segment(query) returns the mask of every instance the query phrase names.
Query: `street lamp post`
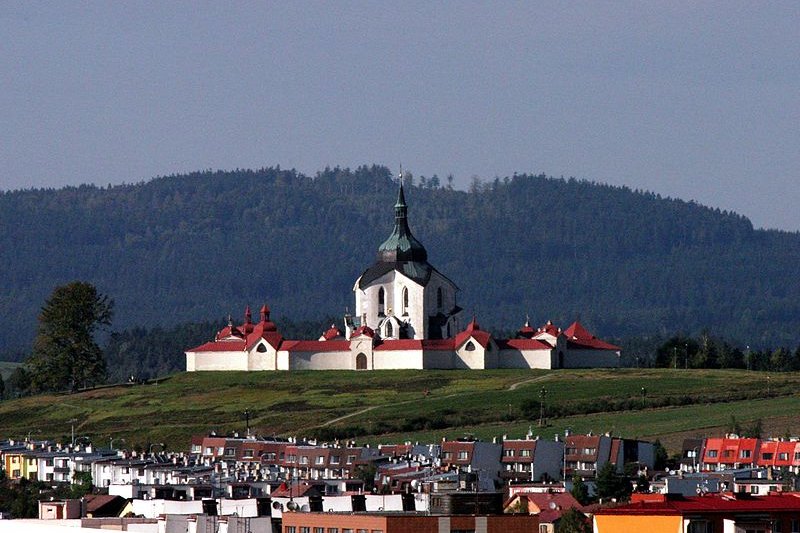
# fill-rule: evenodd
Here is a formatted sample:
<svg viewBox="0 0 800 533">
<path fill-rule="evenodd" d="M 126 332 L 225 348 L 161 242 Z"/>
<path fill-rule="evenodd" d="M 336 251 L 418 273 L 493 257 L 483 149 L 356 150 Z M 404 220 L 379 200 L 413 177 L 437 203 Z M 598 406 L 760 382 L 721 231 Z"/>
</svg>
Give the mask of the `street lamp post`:
<svg viewBox="0 0 800 533">
<path fill-rule="evenodd" d="M 75 441 L 75 433 L 74 426 L 76 421 L 77 423 L 77 418 L 74 418 L 70 420 L 71 428 L 71 444 L 74 449 Z"/>
<path fill-rule="evenodd" d="M 540 408 L 539 427 L 544 427 L 546 422 L 545 417 L 545 403 L 547 391 L 544 387 L 540 391 Z"/>
</svg>

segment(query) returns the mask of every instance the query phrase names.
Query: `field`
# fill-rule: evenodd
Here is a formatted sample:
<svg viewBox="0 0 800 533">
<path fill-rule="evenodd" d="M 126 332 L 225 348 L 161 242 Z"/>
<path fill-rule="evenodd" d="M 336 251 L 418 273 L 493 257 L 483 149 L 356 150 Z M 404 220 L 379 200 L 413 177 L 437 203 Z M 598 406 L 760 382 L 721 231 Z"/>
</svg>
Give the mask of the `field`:
<svg viewBox="0 0 800 533">
<path fill-rule="evenodd" d="M 66 438 L 74 418 L 76 435 L 91 437 L 97 444 L 107 444 L 109 438 L 125 439 L 125 445 L 146 447 L 149 443 L 164 442 L 172 449 L 188 449 L 190 436 L 214 430 L 220 433 L 245 430 L 245 410 L 250 412 L 251 427 L 261 435 L 317 436 L 325 440 L 352 438 L 360 442 L 436 441 L 470 434 L 483 439 L 504 435 L 519 438 L 529 431 L 548 439 L 567 429 L 662 440 L 671 452 L 676 450 L 685 436 L 722 434 L 734 415 L 743 428 L 762 418 L 765 430 L 777 436 L 800 433 L 800 377 L 797 373 L 769 374 L 743 371 L 614 369 L 600 370 L 521 371 L 517 370 L 465 371 L 418 371 L 250 373 L 240 372 L 184 373 L 146 384 L 101 388 L 70 395 L 44 395 L 0 402 L 0 437 Z M 540 397 L 545 388 L 546 427 L 538 427 Z"/>
</svg>

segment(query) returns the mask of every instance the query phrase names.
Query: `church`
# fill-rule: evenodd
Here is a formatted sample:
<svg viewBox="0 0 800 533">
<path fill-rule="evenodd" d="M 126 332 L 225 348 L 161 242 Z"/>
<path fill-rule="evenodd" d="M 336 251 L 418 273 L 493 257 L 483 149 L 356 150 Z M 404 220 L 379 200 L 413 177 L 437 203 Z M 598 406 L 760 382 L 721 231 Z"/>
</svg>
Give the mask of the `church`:
<svg viewBox="0 0 800 533">
<path fill-rule="evenodd" d="M 489 332 L 482 329 L 474 316 L 462 329 L 460 325 L 463 312 L 457 303 L 458 286 L 429 263 L 426 249 L 412 234 L 408 221 L 408 212 L 401 177 L 399 192 L 394 208 L 395 221 L 392 233 L 378 248 L 376 262 L 362 273 L 354 283 L 355 316 L 345 315 L 341 329 L 333 325 L 316 340 L 285 340 L 270 317 L 270 309 L 265 305 L 261 308 L 259 322 L 254 322 L 249 306 L 245 311 L 243 324 L 236 326 L 230 318 L 228 325 L 217 333 L 214 340 L 186 351 L 186 371 L 342 370 L 414 369 L 573 368 L 619 367 L 620 348 L 595 337 L 577 321 L 564 330 L 549 322 L 538 328 L 531 327 L 527 320 L 513 339 L 495 339 Z"/>
</svg>

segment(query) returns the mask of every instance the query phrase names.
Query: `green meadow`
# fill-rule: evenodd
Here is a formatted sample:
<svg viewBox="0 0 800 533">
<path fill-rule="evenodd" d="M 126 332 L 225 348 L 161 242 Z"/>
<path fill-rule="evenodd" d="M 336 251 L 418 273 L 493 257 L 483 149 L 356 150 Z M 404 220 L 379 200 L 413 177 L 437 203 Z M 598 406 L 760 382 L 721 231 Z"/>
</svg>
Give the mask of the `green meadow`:
<svg viewBox="0 0 800 533">
<path fill-rule="evenodd" d="M 384 371 L 220 372 L 182 373 L 144 384 L 104 387 L 74 394 L 42 395 L 0 402 L 0 436 L 68 439 L 74 419 L 76 436 L 89 436 L 96 444 L 107 445 L 110 438 L 126 440 L 124 446 L 132 447 L 164 442 L 171 449 L 188 449 L 190 435 L 210 432 L 225 433 L 245 430 L 245 411 L 249 411 L 251 428 L 260 435 L 317 437 L 323 440 L 348 439 L 371 443 L 413 441 L 436 441 L 470 434 L 486 440 L 503 435 L 521 439 L 529 430 L 545 439 L 565 431 L 605 433 L 621 436 L 663 440 L 670 451 L 676 451 L 683 436 L 721 435 L 734 417 L 744 428 L 761 418 L 765 429 L 779 436 L 800 432 L 800 396 L 800 374 L 712 370 L 596 369 L 592 370 Z M 539 427 L 540 402 L 544 398 L 545 425 Z"/>
</svg>

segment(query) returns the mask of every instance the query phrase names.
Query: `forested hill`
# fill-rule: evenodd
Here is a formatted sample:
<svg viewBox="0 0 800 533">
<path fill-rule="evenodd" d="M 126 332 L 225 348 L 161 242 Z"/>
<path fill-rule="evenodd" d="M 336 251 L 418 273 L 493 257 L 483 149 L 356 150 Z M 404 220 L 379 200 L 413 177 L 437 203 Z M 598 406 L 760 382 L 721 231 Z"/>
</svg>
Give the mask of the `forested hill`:
<svg viewBox="0 0 800 533">
<path fill-rule="evenodd" d="M 239 320 L 247 303 L 256 309 L 268 301 L 276 319 L 311 320 L 342 313 L 353 301 L 351 289 L 357 276 L 373 262 L 377 246 L 391 233 L 396 187 L 387 168 L 374 166 L 355 169 L 327 169 L 312 177 L 276 168 L 171 176 L 133 185 L 16 191 L 0 193 L 0 321 L 0 351 L 29 348 L 40 307 L 55 286 L 76 279 L 90 281 L 116 301 L 115 329 L 216 319 L 230 312 Z M 707 328 L 719 335 L 751 344 L 796 343 L 800 324 L 800 284 L 796 278 L 800 259 L 800 233 L 754 230 L 747 218 L 691 203 L 606 185 L 526 174 L 486 183 L 473 183 L 468 193 L 437 185 L 439 179 L 417 177 L 407 191 L 411 229 L 429 250 L 429 261 L 461 287 L 460 304 L 486 326 L 507 330 L 521 325 L 529 313 L 532 322 L 566 324 L 578 317 L 601 336 L 614 337 L 646 333 L 694 332 Z"/>
</svg>

